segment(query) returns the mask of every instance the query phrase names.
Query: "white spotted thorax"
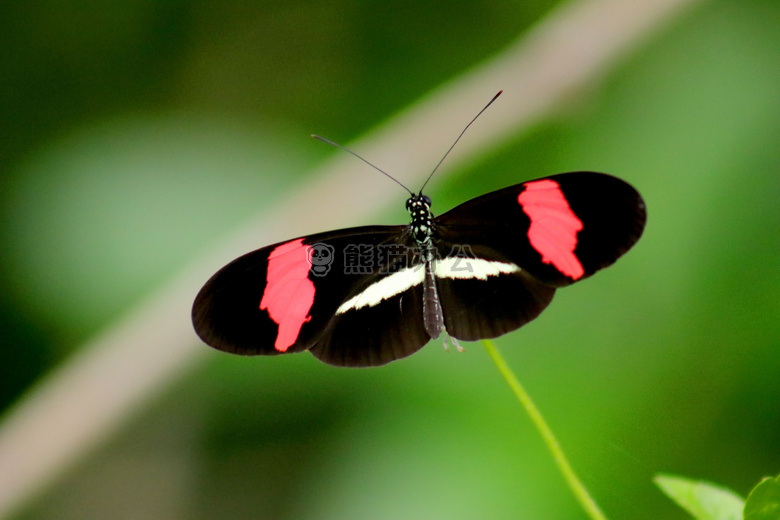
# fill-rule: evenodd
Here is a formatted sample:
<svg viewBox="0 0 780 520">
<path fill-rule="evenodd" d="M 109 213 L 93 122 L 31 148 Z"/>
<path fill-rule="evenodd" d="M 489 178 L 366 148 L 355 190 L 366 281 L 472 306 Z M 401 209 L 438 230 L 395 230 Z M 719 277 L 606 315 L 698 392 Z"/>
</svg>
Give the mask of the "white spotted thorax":
<svg viewBox="0 0 780 520">
<path fill-rule="evenodd" d="M 420 195 L 414 195 L 407 200 L 406 205 L 407 210 L 410 212 L 412 220 L 410 226 L 414 237 L 418 244 L 430 244 L 434 229 L 433 222 L 433 217 L 430 209 L 431 203 L 431 199 L 426 195 L 418 194 Z"/>
</svg>

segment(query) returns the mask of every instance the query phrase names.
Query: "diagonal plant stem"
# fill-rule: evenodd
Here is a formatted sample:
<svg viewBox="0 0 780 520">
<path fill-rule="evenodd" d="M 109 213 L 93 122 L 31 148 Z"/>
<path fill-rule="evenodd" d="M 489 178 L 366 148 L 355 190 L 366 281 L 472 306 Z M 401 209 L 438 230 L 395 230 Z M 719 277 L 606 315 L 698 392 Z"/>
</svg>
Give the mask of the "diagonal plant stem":
<svg viewBox="0 0 780 520">
<path fill-rule="evenodd" d="M 87 344 L 80 347 L 76 355 L 39 382 L 2 419 L 0 426 L 0 518 L 5 518 L 128 420 L 135 410 L 197 360 L 206 356 L 207 348 L 198 345 L 188 316 L 193 296 L 204 280 L 229 260 L 257 246 L 329 228 L 347 227 L 376 213 L 398 198 L 396 191 L 378 188 L 374 177 L 350 157 L 339 156 L 308 176 L 310 180 L 273 208 L 267 209 L 212 249 L 214 253 L 198 261 Z M 649 35 L 698 0 L 574 0 L 565 2 L 503 52 L 424 96 L 421 100 L 350 147 L 389 171 L 403 173 L 406 185 L 419 186 L 455 136 L 442 129 L 462 129 L 464 114 L 470 114 L 499 89 L 504 89 L 500 109 L 487 112 L 448 158 L 447 169 L 438 173 L 433 182 L 439 183 L 458 166 L 503 144 L 514 135 L 562 108 L 562 103 L 587 90 Z M 307 214 L 298 208 L 319 207 L 323 199 L 341 211 L 318 216 L 317 229 L 311 229 Z"/>
<path fill-rule="evenodd" d="M 572 491 L 576 499 L 592 520 L 607 520 L 605 516 L 578 477 L 570 464 L 552 431 L 539 410 L 535 405 L 531 398 L 512 371 L 492 341 L 486 338 L 482 343 L 500 372 L 523 407 L 548 448 L 564 479 Z"/>
</svg>

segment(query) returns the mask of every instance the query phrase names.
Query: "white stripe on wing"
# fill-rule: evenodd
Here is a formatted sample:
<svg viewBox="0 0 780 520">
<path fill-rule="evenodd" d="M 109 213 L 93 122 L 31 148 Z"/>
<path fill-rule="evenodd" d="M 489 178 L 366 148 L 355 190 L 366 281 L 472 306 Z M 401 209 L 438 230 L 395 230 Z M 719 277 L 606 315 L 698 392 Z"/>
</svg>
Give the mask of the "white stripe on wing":
<svg viewBox="0 0 780 520">
<path fill-rule="evenodd" d="M 424 269 L 422 263 L 413 267 L 404 269 L 383 278 L 377 282 L 370 285 L 364 290 L 340 305 L 336 311 L 337 315 L 353 310 L 375 306 L 382 302 L 402 293 L 412 287 L 422 283 L 424 279 Z M 504 274 L 512 274 L 521 270 L 517 265 L 510 263 L 491 261 L 470 257 L 449 257 L 441 259 L 434 260 L 434 273 L 437 278 L 458 279 L 474 279 L 483 280 Z"/>
</svg>

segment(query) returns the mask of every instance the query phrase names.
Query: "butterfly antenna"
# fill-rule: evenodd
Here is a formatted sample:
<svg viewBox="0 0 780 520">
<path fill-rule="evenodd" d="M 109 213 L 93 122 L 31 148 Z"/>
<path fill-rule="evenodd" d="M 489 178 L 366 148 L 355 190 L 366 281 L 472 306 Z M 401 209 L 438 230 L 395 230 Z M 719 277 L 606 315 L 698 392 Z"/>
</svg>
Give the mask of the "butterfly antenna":
<svg viewBox="0 0 780 520">
<path fill-rule="evenodd" d="M 485 110 L 502 94 L 503 90 L 500 90 L 479 112 L 465 127 L 429 175 L 420 190 L 421 195 L 423 190 L 434 174 L 438 169 L 468 129 Z"/>
<path fill-rule="evenodd" d="M 411 195 L 415 195 L 412 191 L 395 178 L 386 172 L 370 162 L 355 152 L 346 147 L 341 145 L 326 138 L 322 137 L 318 135 L 312 134 L 311 137 L 330 145 L 345 151 L 351 154 L 359 159 L 373 168 L 386 176 L 395 182 L 407 191 Z"/>
</svg>

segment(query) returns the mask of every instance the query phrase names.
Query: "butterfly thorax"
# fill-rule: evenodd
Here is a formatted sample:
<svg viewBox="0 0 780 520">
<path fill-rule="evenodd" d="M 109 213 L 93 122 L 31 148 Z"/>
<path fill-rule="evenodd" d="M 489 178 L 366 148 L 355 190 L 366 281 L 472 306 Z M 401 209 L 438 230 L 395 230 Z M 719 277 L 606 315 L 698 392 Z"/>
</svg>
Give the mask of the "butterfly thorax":
<svg viewBox="0 0 780 520">
<path fill-rule="evenodd" d="M 434 231 L 433 216 L 430 209 L 431 203 L 431 199 L 426 195 L 414 195 L 407 200 L 406 207 L 411 216 L 411 221 L 410 228 L 416 242 L 421 245 L 430 243 Z"/>
</svg>

